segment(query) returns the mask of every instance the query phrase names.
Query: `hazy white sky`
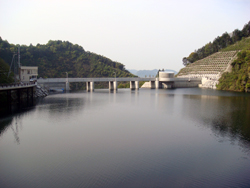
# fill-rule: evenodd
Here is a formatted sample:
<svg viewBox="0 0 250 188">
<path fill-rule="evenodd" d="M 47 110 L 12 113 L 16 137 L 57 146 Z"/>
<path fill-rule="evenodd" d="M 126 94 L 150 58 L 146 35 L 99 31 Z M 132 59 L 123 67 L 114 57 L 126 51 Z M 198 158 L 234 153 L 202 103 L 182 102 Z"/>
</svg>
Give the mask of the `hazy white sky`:
<svg viewBox="0 0 250 188">
<path fill-rule="evenodd" d="M 2 39 L 14 44 L 45 44 L 50 40 L 58 40 L 67 41 L 80 45 L 87 51 L 93 52 L 107 57 L 115 61 L 123 63 L 127 69 L 173 69 L 177 71 L 183 67 L 182 62 L 182 58 L 189 55 L 193 51 L 199 48 L 225 32 L 231 33 L 234 29 L 242 29 L 244 25 L 250 20 L 250 0 L 66 0 L 0 0 L 0 35 Z"/>
</svg>

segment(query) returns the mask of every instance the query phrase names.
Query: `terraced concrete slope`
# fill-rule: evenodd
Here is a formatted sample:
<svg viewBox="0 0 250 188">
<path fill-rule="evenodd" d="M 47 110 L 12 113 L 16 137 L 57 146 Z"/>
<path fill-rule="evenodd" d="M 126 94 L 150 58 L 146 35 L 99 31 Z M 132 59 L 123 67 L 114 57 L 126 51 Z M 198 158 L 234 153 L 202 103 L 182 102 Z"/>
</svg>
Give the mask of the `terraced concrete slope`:
<svg viewBox="0 0 250 188">
<path fill-rule="evenodd" d="M 191 64 L 180 70 L 176 77 L 202 78 L 203 78 L 202 84 L 201 87 L 214 88 L 216 88 L 216 84 L 218 83 L 218 79 L 221 77 L 222 73 L 226 71 L 230 71 L 231 67 L 231 63 L 235 60 L 237 53 L 237 51 L 229 51 L 225 52 L 218 52 L 211 55 L 203 59 L 197 61 Z"/>
<path fill-rule="evenodd" d="M 232 62 L 235 58 L 237 53 L 237 51 L 228 51 L 226 52 L 218 52 L 211 55 L 203 59 L 197 61 L 180 70 L 180 71 L 177 76 L 180 77 L 192 76 L 203 77 L 204 75 L 207 76 L 217 75 L 218 73 L 222 73 L 226 71 L 226 69 L 230 66 Z"/>
</svg>

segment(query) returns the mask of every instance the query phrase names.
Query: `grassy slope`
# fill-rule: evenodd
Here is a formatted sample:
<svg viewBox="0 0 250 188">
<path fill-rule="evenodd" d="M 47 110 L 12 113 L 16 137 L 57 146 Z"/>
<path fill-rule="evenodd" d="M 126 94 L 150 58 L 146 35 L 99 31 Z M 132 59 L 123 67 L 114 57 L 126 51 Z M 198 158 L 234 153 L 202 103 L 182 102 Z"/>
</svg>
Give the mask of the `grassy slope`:
<svg viewBox="0 0 250 188">
<path fill-rule="evenodd" d="M 233 67 L 232 72 L 228 73 L 229 72 L 223 74 L 219 80 L 219 84 L 217 85 L 217 89 L 222 90 L 238 91 L 242 92 L 247 91 L 250 89 L 250 50 L 244 50 L 237 54 L 237 58 L 232 64 Z M 244 49 L 244 46 L 242 46 L 243 48 Z"/>
<path fill-rule="evenodd" d="M 239 91 L 241 92 L 248 91 L 250 87 L 250 37 L 246 37 L 248 38 L 244 38 L 240 41 L 221 50 L 222 51 L 230 51 L 235 50 L 242 51 L 238 53 L 237 58 L 232 64 L 233 68 L 231 73 L 224 73 L 220 79 L 218 86 L 217 84 L 217 89 L 222 90 Z"/>
<path fill-rule="evenodd" d="M 221 50 L 222 52 L 229 51 L 237 50 L 242 52 L 238 52 L 237 58 L 232 64 L 233 67 L 232 72 L 228 73 L 224 73 L 219 80 L 219 84 L 217 85 L 217 89 L 221 90 L 234 91 L 238 91 L 243 92 L 249 90 L 250 86 L 250 37 L 246 37 L 248 38 L 244 38 L 240 41 Z"/>
</svg>

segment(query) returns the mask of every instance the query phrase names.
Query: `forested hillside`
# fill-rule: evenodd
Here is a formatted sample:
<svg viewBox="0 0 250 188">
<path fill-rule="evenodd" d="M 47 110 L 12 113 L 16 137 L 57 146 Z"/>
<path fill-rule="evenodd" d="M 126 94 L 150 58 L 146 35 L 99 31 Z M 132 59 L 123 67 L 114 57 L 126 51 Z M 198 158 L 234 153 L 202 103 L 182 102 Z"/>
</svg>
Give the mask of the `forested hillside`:
<svg viewBox="0 0 250 188">
<path fill-rule="evenodd" d="M 230 33 L 230 35 L 226 32 L 220 36 L 214 39 L 212 43 L 210 42 L 206 44 L 206 45 L 191 53 L 188 57 L 185 57 L 181 60 L 183 61 L 183 65 L 185 66 L 196 61 L 204 58 L 212 54 L 222 50 L 222 49 L 227 47 L 231 45 L 236 43 L 237 41 L 241 41 L 241 40 L 250 36 L 250 21 L 246 24 L 245 24 L 242 30 L 235 29 L 231 35 Z"/>
<path fill-rule="evenodd" d="M 115 62 L 103 56 L 93 53 L 86 51 L 80 46 L 76 44 L 73 44 L 67 41 L 50 41 L 46 45 L 37 44 L 36 46 L 30 45 L 29 46 L 23 45 L 20 46 L 21 62 L 21 66 L 38 66 L 38 77 L 48 78 L 57 77 L 65 77 L 67 71 L 70 78 L 71 77 L 114 77 L 114 71 L 117 77 L 133 77 L 134 75 L 130 73 L 125 69 L 124 65 L 118 62 Z M 5 40 L 0 37 L 0 56 L 5 62 L 10 64 L 13 54 L 17 52 L 18 45 L 10 44 Z"/>
</svg>

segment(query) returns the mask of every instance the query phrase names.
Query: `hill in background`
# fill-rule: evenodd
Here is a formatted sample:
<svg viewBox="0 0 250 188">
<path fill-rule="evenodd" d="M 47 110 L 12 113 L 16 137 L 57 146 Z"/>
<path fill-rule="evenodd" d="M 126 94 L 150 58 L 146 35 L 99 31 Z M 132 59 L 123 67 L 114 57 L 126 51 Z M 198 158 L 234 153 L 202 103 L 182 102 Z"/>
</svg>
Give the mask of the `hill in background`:
<svg viewBox="0 0 250 188">
<path fill-rule="evenodd" d="M 177 76 L 182 77 L 209 77 L 211 81 L 209 81 L 203 85 L 209 87 L 213 84 L 218 84 L 213 86 L 213 88 L 217 87 L 217 89 L 223 90 L 238 91 L 242 92 L 247 91 L 245 92 L 250 92 L 250 37 L 246 38 L 242 38 L 242 40 L 238 41 L 234 44 L 228 46 L 222 49 L 218 52 L 204 58 L 196 61 L 193 63 L 188 64 L 185 68 L 181 69 Z"/>
<path fill-rule="evenodd" d="M 49 78 L 54 77 L 65 77 L 65 72 L 68 72 L 69 77 L 114 77 L 114 71 L 117 77 L 123 77 L 134 76 L 130 72 L 126 70 L 124 65 L 118 62 L 113 61 L 110 59 L 100 55 L 90 52 L 86 51 L 80 46 L 76 44 L 73 44 L 67 41 L 50 41 L 46 45 L 37 44 L 36 46 L 30 45 L 31 46 L 22 45 L 20 46 L 21 62 L 22 66 L 39 66 L 39 77 Z M 3 40 L 0 37 L 0 49 L 1 47 L 0 57 L 6 62 L 11 62 L 13 54 L 17 52 L 18 45 L 9 44 L 8 42 Z"/>
<path fill-rule="evenodd" d="M 38 66 L 38 77 L 49 78 L 66 77 L 66 71 L 69 77 L 114 77 L 116 73 L 116 77 L 136 77 L 124 68 L 126 67 L 121 63 L 112 60 L 106 57 L 90 52 L 84 50 L 83 47 L 76 44 L 73 44 L 67 41 L 59 41 L 61 40 L 54 41 L 50 40 L 46 45 L 37 44 L 36 46 L 30 45 L 29 46 L 23 45 L 20 46 L 21 62 L 21 66 Z M 17 52 L 18 45 L 10 44 L 5 40 L 0 37 L 0 56 L 5 62 L 11 64 L 13 54 Z"/>
<path fill-rule="evenodd" d="M 246 24 L 245 24 L 242 30 L 235 29 L 231 34 L 225 33 L 215 38 L 213 42 L 209 42 L 204 46 L 193 52 L 187 57 L 183 57 L 183 62 L 184 68 L 180 70 L 177 76 L 187 77 L 191 77 L 192 75 L 196 77 L 201 77 L 208 80 L 202 84 L 204 87 L 215 88 L 222 90 L 241 91 L 250 91 L 250 21 Z"/>
</svg>

